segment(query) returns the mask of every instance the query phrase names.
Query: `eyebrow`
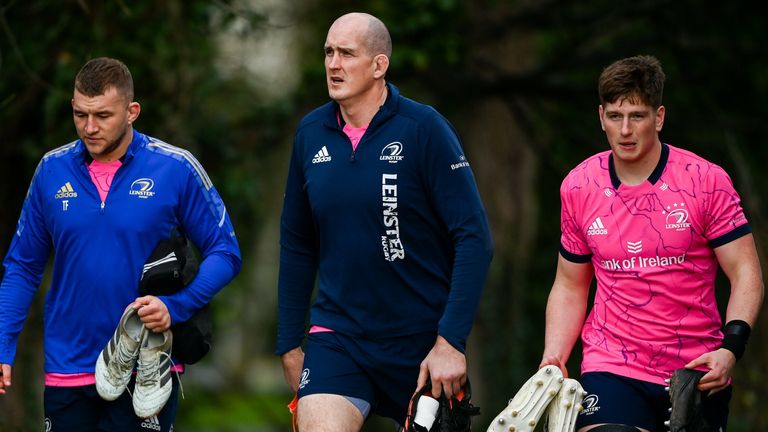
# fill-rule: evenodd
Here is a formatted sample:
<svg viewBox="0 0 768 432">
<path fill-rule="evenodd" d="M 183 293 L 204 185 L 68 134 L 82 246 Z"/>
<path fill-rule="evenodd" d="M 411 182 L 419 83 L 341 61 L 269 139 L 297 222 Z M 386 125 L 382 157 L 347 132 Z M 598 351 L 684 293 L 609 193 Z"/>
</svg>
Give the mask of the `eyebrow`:
<svg viewBox="0 0 768 432">
<path fill-rule="evenodd" d="M 355 48 L 344 46 L 340 46 L 328 45 L 328 44 L 324 46 L 324 51 L 331 50 L 337 50 L 346 53 L 355 53 L 357 50 Z"/>
<path fill-rule="evenodd" d="M 95 115 L 108 114 L 112 114 L 113 112 L 112 110 L 108 109 L 101 109 L 93 112 L 91 113 Z M 77 114 L 86 114 L 89 113 L 85 110 L 74 107 L 73 108 L 73 112 Z"/>
</svg>

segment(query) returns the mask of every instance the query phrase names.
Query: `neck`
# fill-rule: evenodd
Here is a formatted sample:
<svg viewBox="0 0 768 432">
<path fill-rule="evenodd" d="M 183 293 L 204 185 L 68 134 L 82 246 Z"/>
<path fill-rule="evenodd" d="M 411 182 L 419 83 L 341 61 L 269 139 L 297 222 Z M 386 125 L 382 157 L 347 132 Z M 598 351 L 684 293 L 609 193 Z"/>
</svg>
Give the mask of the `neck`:
<svg viewBox="0 0 768 432">
<path fill-rule="evenodd" d="M 108 148 L 104 151 L 98 154 L 90 153 L 91 158 L 95 161 L 106 163 L 120 159 L 125 155 L 129 146 L 133 139 L 133 128 L 129 127 L 123 135 L 115 143 L 112 148 Z"/>
<path fill-rule="evenodd" d="M 632 186 L 640 184 L 648 179 L 658 165 L 661 155 L 661 142 L 657 140 L 656 144 L 646 157 L 636 161 L 626 161 L 614 156 L 614 166 L 616 174 L 622 184 Z"/>
<path fill-rule="evenodd" d="M 370 124 L 371 121 L 382 105 L 385 103 L 388 91 L 386 85 L 382 79 L 379 84 L 375 86 L 368 92 L 355 101 L 339 101 L 341 115 L 346 123 L 352 127 L 364 127 Z"/>
</svg>

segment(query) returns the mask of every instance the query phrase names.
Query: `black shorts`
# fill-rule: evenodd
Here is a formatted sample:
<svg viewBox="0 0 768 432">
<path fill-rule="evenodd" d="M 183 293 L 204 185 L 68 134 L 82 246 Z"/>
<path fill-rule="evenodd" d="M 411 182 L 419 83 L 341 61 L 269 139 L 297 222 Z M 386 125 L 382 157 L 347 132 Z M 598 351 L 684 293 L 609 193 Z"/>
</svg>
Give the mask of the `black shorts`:
<svg viewBox="0 0 768 432">
<path fill-rule="evenodd" d="M 584 409 L 578 416 L 576 429 L 594 424 L 623 424 L 638 427 L 654 432 L 660 432 L 670 430 L 663 423 L 669 419 L 670 397 L 664 386 L 604 372 L 583 373 L 580 381 L 587 394 L 582 403 Z M 725 431 L 728 415 L 728 406 L 732 393 L 732 386 L 703 399 L 703 412 L 710 424 L 721 427 Z"/>
<path fill-rule="evenodd" d="M 127 390 L 115 401 L 105 401 L 98 395 L 95 385 L 72 387 L 60 387 L 46 386 L 44 394 L 45 430 L 52 432 L 62 431 L 93 432 L 172 432 L 176 415 L 178 402 L 178 377 L 172 376 L 173 386 L 170 397 L 161 411 L 158 415 L 145 419 L 138 418 L 134 413 L 131 395 Z M 134 389 L 135 374 L 128 385 L 128 389 Z"/>
<path fill-rule="evenodd" d="M 391 418 L 400 424 L 404 423 L 410 398 L 416 390 L 416 386 L 420 364 L 434 345 L 437 336 L 435 332 L 422 333 L 414 335 L 373 340 L 352 338 L 336 332 L 320 332 L 309 334 L 305 349 L 304 365 L 298 395 L 300 397 L 312 394 L 326 393 L 361 399 L 370 403 L 372 412 L 382 416 Z"/>
</svg>

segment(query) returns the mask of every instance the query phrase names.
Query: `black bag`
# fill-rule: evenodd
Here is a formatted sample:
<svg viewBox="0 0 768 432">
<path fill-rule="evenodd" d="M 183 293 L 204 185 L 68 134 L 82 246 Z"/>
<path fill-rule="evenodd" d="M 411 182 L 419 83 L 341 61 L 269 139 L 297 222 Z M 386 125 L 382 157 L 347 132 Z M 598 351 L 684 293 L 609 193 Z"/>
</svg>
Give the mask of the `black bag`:
<svg viewBox="0 0 768 432">
<path fill-rule="evenodd" d="M 144 265 L 139 286 L 139 295 L 169 296 L 180 290 L 191 282 L 197 274 L 199 267 L 199 260 L 193 244 L 184 234 L 180 228 L 175 227 L 171 230 L 170 237 L 159 242 Z M 194 364 L 203 358 L 209 351 L 212 343 L 212 321 L 210 305 L 206 304 L 203 308 L 199 310 L 187 321 L 171 326 L 173 337 L 172 355 L 184 364 Z"/>
</svg>

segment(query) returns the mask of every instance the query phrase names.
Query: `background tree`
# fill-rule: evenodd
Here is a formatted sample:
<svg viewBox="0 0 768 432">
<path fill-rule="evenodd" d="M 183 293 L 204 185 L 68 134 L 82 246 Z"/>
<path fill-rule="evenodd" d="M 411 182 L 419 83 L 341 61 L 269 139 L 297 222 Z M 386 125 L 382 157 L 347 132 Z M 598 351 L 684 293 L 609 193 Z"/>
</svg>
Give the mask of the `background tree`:
<svg viewBox="0 0 768 432">
<path fill-rule="evenodd" d="M 181 430 L 287 430 L 289 420 L 284 405 L 290 399 L 273 348 L 275 327 L 278 219 L 293 131 L 302 115 L 327 100 L 321 47 L 332 19 L 348 11 L 366 11 L 381 17 L 393 33 L 394 51 L 388 78 L 408 96 L 435 106 L 456 125 L 475 173 L 492 222 L 496 252 L 468 352 L 475 400 L 484 410 L 474 429 L 482 431 L 537 366 L 543 346 L 543 311 L 554 274 L 559 238 L 559 183 L 569 170 L 585 157 L 608 147 L 597 120 L 597 77 L 604 66 L 617 59 L 636 54 L 657 55 L 667 72 L 665 142 L 692 150 L 726 168 L 741 194 L 761 252 L 768 243 L 765 199 L 766 179 L 759 174 L 766 154 L 761 127 L 767 116 L 768 68 L 766 14 L 737 1 L 702 4 L 693 0 L 587 1 L 415 0 L 390 1 L 310 0 L 277 7 L 270 1 L 26 1 L 0 1 L 0 181 L 0 201 L 0 253 L 6 253 L 31 174 L 43 153 L 75 139 L 69 102 L 74 74 L 87 59 L 102 55 L 122 58 L 132 70 L 143 111 L 136 129 L 193 151 L 203 163 L 227 204 L 243 250 L 243 273 L 215 299 L 216 345 L 213 354 L 184 374 L 185 394 L 177 427 Z M 0 399 L 0 430 L 38 430 L 41 418 L 42 362 L 40 326 L 44 287 L 37 297 L 21 339 L 11 394 Z M 768 322 L 762 318 L 754 330 L 748 351 L 737 367 L 730 431 L 768 430 L 765 401 L 759 399 L 760 384 L 768 377 Z M 273 65 L 278 73 L 268 78 L 253 78 L 252 67 Z M 571 375 L 578 376 L 579 344 L 569 364 Z M 392 430 L 389 423 L 372 421 L 365 430 Z M 727 301 L 728 287 L 721 277 L 721 306 Z"/>
</svg>

